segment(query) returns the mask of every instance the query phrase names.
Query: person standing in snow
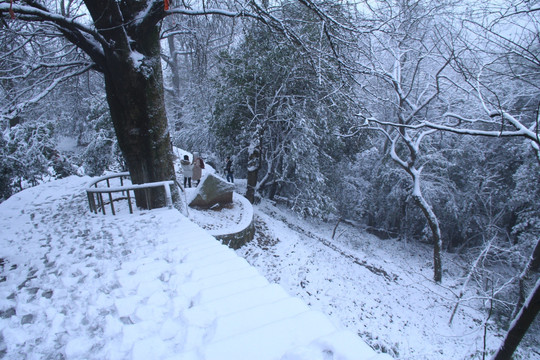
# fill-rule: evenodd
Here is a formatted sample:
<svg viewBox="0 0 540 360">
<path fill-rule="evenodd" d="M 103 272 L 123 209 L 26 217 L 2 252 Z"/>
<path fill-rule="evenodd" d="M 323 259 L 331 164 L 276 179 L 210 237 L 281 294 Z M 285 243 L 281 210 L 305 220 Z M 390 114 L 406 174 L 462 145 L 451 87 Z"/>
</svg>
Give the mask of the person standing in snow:
<svg viewBox="0 0 540 360">
<path fill-rule="evenodd" d="M 184 188 L 186 188 L 186 183 L 191 189 L 191 181 L 193 174 L 193 166 L 189 160 L 189 156 L 185 154 L 183 160 L 180 161 L 181 165 L 183 174 L 184 182 Z"/>
<path fill-rule="evenodd" d="M 227 156 L 226 161 L 225 172 L 227 181 L 233 183 L 234 183 L 234 180 L 232 166 L 232 161 L 229 156 Z"/>
<path fill-rule="evenodd" d="M 197 181 L 197 184 L 194 186 L 198 186 L 200 182 L 202 175 L 202 169 L 204 169 L 204 163 L 198 152 L 194 152 L 193 155 L 193 175 L 192 177 L 193 181 Z"/>
</svg>

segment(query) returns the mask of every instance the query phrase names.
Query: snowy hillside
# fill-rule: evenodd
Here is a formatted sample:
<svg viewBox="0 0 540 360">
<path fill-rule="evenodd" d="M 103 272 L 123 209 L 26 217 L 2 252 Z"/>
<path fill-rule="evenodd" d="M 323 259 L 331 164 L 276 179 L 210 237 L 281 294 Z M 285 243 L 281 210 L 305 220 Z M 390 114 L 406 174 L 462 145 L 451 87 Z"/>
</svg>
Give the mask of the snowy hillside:
<svg viewBox="0 0 540 360">
<path fill-rule="evenodd" d="M 90 179 L 71 177 L 28 189 L 15 195 L 0 205 L 0 269 L 0 357 L 10 359 L 146 359 L 225 360 L 277 359 L 292 360 L 338 359 L 384 360 L 390 357 L 375 352 L 351 332 L 333 324 L 326 316 L 287 294 L 280 286 L 270 283 L 243 259 L 174 209 L 159 209 L 115 216 L 89 213 L 84 190 Z"/>
<path fill-rule="evenodd" d="M 290 294 L 299 296 L 313 308 L 328 314 L 337 322 L 356 332 L 372 347 L 400 359 L 429 360 L 442 359 L 482 359 L 485 339 L 488 352 L 499 347 L 505 332 L 497 327 L 492 319 L 485 322 L 488 316 L 479 297 L 460 306 L 452 325 L 448 323 L 467 269 L 466 264 L 446 253 L 442 261 L 447 267 L 462 269 L 455 272 L 445 271 L 442 285 L 437 285 L 432 280 L 432 247 L 391 240 L 383 240 L 347 225 L 340 224 L 336 233 L 335 240 L 331 240 L 334 224 L 315 223 L 302 220 L 290 212 L 273 206 L 267 202 L 257 207 L 257 232 L 255 240 L 237 251 L 264 274 L 268 280 L 282 285 Z M 528 334 L 529 341 L 535 344 L 518 347 L 518 359 L 540 359 L 539 336 Z M 484 329 L 488 334 L 484 340 Z"/>
<path fill-rule="evenodd" d="M 351 334 L 356 333 L 373 348 L 398 359 L 481 359 L 486 316 L 479 303 L 465 302 L 450 327 L 448 321 L 462 273 L 446 273 L 441 287 L 431 281 L 431 249 L 402 242 L 384 241 L 343 224 L 337 229 L 335 241 L 330 239 L 334 225 L 309 223 L 267 202 L 255 207 L 258 231 L 255 240 L 236 252 L 260 271 L 264 278 L 232 251 L 218 244 L 210 235 L 174 210 L 140 211 L 133 215 L 107 216 L 89 214 L 83 190 L 90 179 L 73 177 L 29 189 L 15 195 L 0 205 L 1 276 L 0 281 L 0 357 L 8 359 L 36 359 L 57 357 L 68 359 L 264 359 L 312 360 L 321 359 L 364 359 L 376 354 Z M 498 347 L 503 333 L 488 321 L 486 341 L 488 350 Z M 536 347 L 520 349 L 521 359 L 536 359 L 540 349 Z M 201 222 L 204 218 L 192 212 L 190 220 Z M 265 310 L 259 305 L 271 303 L 272 311 Z M 230 212 L 215 216 L 234 217 Z M 446 257 L 445 264 L 458 260 Z M 245 291 L 254 287 L 265 291 Z"/>
</svg>

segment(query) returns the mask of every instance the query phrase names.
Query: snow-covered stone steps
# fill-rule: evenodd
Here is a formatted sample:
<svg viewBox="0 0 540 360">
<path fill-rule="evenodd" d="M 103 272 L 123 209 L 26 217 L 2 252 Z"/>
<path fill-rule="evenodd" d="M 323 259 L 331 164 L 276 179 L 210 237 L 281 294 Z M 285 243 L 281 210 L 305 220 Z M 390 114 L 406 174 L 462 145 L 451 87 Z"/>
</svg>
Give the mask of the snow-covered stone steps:
<svg viewBox="0 0 540 360">
<path fill-rule="evenodd" d="M 185 350 L 178 359 L 225 359 L 310 359 L 390 359 L 387 355 L 377 354 L 354 334 L 345 330 L 338 330 L 324 314 L 310 309 L 302 300 L 289 296 L 279 285 L 271 284 L 243 259 L 237 256 L 235 252 L 213 240 L 199 238 L 195 243 L 191 241 L 183 242 L 182 247 L 186 252 L 182 259 L 182 266 L 192 269 L 188 276 L 189 280 L 179 286 L 178 291 L 193 300 L 190 306 L 183 314 L 192 323 L 206 319 L 199 325 L 206 328 L 207 334 L 204 343 Z"/>
<path fill-rule="evenodd" d="M 88 214 L 83 190 L 88 180 L 73 177 L 24 191 L 0 204 L 0 241 L 2 268 L 6 273 L 0 282 L 0 356 L 6 359 L 37 358 L 51 358 L 59 355 L 65 359 L 156 360 L 168 359 L 187 360 L 317 360 L 338 359 L 347 360 L 388 359 L 387 355 L 379 355 L 352 332 L 340 329 L 321 313 L 312 310 L 300 300 L 290 296 L 278 285 L 271 284 L 235 252 L 175 210 L 165 209 L 139 212 L 133 215 L 105 216 Z M 42 239 L 47 239 L 47 246 L 42 246 Z"/>
</svg>

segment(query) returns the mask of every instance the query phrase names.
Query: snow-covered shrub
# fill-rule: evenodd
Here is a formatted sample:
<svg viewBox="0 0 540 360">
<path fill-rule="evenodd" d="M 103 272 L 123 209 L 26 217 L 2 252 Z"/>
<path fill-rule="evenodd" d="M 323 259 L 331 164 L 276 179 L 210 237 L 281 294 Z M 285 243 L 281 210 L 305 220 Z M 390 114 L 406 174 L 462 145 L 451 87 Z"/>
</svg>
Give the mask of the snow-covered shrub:
<svg viewBox="0 0 540 360">
<path fill-rule="evenodd" d="M 79 134 L 79 145 L 86 147 L 81 156 L 81 162 L 85 170 L 85 173 L 91 176 L 97 176 L 101 175 L 108 170 L 119 170 L 122 166 L 122 157 L 119 150 L 110 115 L 106 102 L 102 100 L 94 104 L 86 119 L 86 129 Z"/>
<path fill-rule="evenodd" d="M 0 136 L 0 149 L 1 153 L 0 160 L 0 202 L 6 199 L 13 194 L 13 190 L 12 185 L 14 174 L 14 161 L 8 157 L 7 141 L 4 136 Z"/>
<path fill-rule="evenodd" d="M 344 170 L 347 177 L 355 179 L 360 195 L 347 197 L 343 200 L 349 202 L 355 207 L 354 211 L 360 216 L 355 220 L 362 220 L 368 228 L 377 234 L 387 237 L 414 237 L 419 226 L 423 227 L 422 219 L 417 218 L 417 212 L 410 199 L 410 180 L 405 172 L 395 166 L 391 160 L 385 157 L 384 153 L 376 148 L 372 148 L 358 154 L 348 173 Z"/>
<path fill-rule="evenodd" d="M 329 165 L 326 170 L 331 182 L 330 188 L 334 189 L 333 196 L 339 216 L 347 219 L 358 220 L 366 218 L 369 209 L 368 196 L 372 187 L 371 182 L 371 174 L 376 162 L 380 161 L 380 156 L 376 147 L 372 147 L 357 154 L 353 160 L 346 158 L 340 159 L 340 161 Z"/>
<path fill-rule="evenodd" d="M 85 173 L 91 176 L 98 176 L 104 173 L 114 161 L 114 151 L 113 151 L 115 143 L 112 139 L 107 139 L 99 136 L 87 146 L 83 154 Z"/>
<path fill-rule="evenodd" d="M 209 123 L 211 119 L 213 94 L 214 88 L 208 83 L 198 85 L 190 84 L 192 86 L 186 88 L 181 101 L 177 101 L 167 102 L 168 107 L 182 108 L 180 112 L 169 111 L 174 117 L 169 119 L 171 139 L 174 145 L 192 153 L 196 151 L 205 153 L 212 149 L 212 137 L 209 133 Z"/>
<path fill-rule="evenodd" d="M 512 234 L 516 237 L 517 243 L 530 247 L 540 238 L 540 185 L 538 179 L 539 165 L 531 161 L 521 165 L 513 176 L 515 183 L 515 187 L 512 192 L 512 206 L 515 212 L 515 223 L 512 227 Z"/>
<path fill-rule="evenodd" d="M 1 190 L 0 188 L 1 197 L 5 199 L 13 193 L 30 186 L 34 186 L 45 179 L 56 175 L 53 166 L 58 158 L 58 152 L 54 149 L 53 134 L 54 127 L 51 121 L 38 119 L 40 120 L 22 122 L 4 131 L 0 144 L 2 155 L 0 175 Z"/>
</svg>

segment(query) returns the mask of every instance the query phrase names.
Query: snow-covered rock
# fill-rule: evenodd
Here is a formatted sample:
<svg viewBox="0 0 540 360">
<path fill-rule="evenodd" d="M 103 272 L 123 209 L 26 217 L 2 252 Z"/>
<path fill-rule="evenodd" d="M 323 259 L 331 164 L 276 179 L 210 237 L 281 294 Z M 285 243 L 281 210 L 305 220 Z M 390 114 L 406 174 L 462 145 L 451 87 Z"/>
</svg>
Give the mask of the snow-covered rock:
<svg viewBox="0 0 540 360">
<path fill-rule="evenodd" d="M 198 207 L 206 209 L 210 208 L 215 205 L 218 204 L 222 205 L 232 203 L 233 199 L 234 186 L 213 174 L 208 174 L 202 178 L 201 182 L 197 187 L 193 199 L 189 201 L 189 206 L 194 207 Z"/>
</svg>

